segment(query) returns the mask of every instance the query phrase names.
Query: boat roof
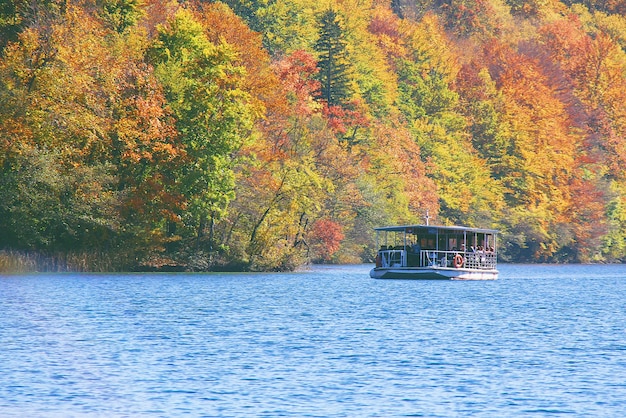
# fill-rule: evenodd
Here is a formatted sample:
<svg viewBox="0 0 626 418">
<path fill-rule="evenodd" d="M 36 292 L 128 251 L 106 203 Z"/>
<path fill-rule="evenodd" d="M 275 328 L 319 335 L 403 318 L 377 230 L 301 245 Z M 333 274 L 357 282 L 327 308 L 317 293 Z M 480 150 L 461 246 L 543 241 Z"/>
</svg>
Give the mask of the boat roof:
<svg viewBox="0 0 626 418">
<path fill-rule="evenodd" d="M 429 225 L 401 225 L 397 226 L 390 226 L 373 228 L 377 231 L 401 232 L 409 230 L 408 229 L 433 231 L 440 230 L 438 231 L 446 230 L 444 231 L 467 232 L 478 233 L 497 234 L 499 230 L 458 226 Z"/>
</svg>

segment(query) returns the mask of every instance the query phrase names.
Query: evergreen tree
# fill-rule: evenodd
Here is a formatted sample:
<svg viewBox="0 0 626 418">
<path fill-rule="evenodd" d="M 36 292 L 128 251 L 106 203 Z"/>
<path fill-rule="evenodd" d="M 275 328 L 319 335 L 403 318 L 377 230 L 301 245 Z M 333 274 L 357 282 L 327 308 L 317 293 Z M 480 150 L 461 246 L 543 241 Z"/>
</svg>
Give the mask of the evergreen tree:
<svg viewBox="0 0 626 418">
<path fill-rule="evenodd" d="M 345 32 L 342 26 L 340 18 L 334 10 L 330 9 L 323 13 L 319 20 L 319 37 L 315 45 L 315 50 L 319 53 L 318 65 L 319 71 L 318 76 L 321 86 L 319 97 L 327 102 L 328 106 L 339 106 L 345 103 L 351 94 L 349 84 L 350 80 L 349 71 L 347 44 Z"/>
</svg>

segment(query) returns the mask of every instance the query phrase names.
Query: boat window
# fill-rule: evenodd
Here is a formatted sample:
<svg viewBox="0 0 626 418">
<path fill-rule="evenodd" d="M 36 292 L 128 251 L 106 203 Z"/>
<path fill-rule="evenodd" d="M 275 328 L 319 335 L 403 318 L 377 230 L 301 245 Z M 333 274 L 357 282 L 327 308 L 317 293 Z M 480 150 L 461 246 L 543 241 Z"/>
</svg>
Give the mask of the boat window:
<svg viewBox="0 0 626 418">
<path fill-rule="evenodd" d="M 424 249 L 434 249 L 435 247 L 435 236 L 428 235 L 424 235 L 420 240 L 420 246 Z"/>
</svg>

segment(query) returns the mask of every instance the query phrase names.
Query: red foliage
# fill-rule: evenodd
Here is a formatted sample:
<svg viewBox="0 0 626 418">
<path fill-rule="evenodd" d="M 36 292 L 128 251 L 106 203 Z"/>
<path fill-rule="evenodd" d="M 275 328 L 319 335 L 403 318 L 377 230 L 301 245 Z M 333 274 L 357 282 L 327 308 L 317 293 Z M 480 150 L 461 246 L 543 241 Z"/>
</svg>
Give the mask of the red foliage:
<svg viewBox="0 0 626 418">
<path fill-rule="evenodd" d="M 281 81 L 281 86 L 291 98 L 297 114 L 302 115 L 310 115 L 314 110 L 311 106 L 313 102 L 313 92 L 319 90 L 321 84 L 313 78 L 318 71 L 316 59 L 309 53 L 303 50 L 297 50 L 290 55 L 275 63 L 274 66 L 277 76 Z"/>
<path fill-rule="evenodd" d="M 320 219 L 313 224 L 309 236 L 309 242 L 311 247 L 315 249 L 321 259 L 329 261 L 332 257 L 339 249 L 342 241 L 345 237 L 342 230 L 342 226 L 336 222 L 326 219 Z"/>
<path fill-rule="evenodd" d="M 355 129 L 359 127 L 363 127 L 368 126 L 369 123 L 367 118 L 364 113 L 359 110 L 357 106 L 344 107 L 340 106 L 325 106 L 323 110 L 324 116 L 328 119 L 330 128 L 336 133 L 342 135 L 346 134 L 349 129 Z"/>
</svg>

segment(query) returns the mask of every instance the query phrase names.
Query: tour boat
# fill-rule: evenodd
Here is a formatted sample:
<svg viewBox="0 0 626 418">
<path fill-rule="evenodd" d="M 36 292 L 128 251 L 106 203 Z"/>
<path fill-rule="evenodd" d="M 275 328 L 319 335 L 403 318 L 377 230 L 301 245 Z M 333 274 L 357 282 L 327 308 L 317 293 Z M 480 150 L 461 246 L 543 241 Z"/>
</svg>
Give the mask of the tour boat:
<svg viewBox="0 0 626 418">
<path fill-rule="evenodd" d="M 474 228 L 458 226 L 437 226 L 427 225 L 415 225 L 393 226 L 375 228 L 377 235 L 377 246 L 376 265 L 370 272 L 371 278 L 384 279 L 433 279 L 456 280 L 494 280 L 498 278 L 497 261 L 497 230 Z"/>
</svg>

